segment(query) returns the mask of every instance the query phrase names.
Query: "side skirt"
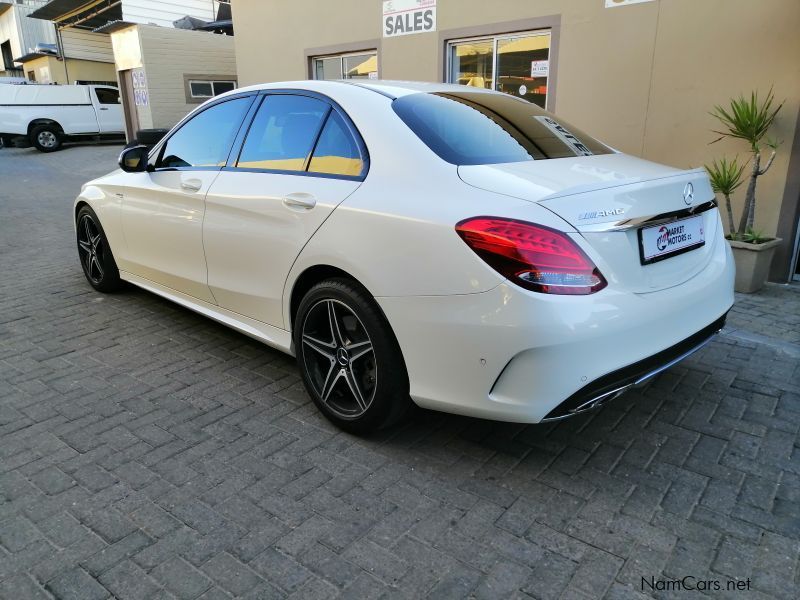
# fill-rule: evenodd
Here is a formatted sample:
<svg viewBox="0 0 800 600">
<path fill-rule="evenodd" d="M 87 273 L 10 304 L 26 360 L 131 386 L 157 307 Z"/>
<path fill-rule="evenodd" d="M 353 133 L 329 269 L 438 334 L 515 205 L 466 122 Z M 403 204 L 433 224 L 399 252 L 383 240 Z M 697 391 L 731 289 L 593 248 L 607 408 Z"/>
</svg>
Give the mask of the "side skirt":
<svg viewBox="0 0 800 600">
<path fill-rule="evenodd" d="M 262 342 L 271 347 L 293 356 L 292 337 L 290 332 L 244 316 L 198 299 L 128 272 L 120 270 L 120 278 L 130 283 L 200 314 Z"/>
</svg>

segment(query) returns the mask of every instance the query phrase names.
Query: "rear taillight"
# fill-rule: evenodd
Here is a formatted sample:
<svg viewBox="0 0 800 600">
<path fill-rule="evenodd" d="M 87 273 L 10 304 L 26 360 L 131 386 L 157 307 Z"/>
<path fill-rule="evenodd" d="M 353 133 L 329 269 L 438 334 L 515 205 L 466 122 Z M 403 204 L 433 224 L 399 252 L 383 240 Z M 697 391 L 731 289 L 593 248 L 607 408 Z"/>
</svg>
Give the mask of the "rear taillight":
<svg viewBox="0 0 800 600">
<path fill-rule="evenodd" d="M 498 272 L 520 286 L 537 292 L 554 294 L 581 295 L 591 294 L 605 287 L 607 282 L 594 264 L 569 236 L 564 233 L 543 226 L 516 220 L 497 217 L 476 217 L 462 221 L 456 225 L 456 231 L 473 251 Z"/>
</svg>

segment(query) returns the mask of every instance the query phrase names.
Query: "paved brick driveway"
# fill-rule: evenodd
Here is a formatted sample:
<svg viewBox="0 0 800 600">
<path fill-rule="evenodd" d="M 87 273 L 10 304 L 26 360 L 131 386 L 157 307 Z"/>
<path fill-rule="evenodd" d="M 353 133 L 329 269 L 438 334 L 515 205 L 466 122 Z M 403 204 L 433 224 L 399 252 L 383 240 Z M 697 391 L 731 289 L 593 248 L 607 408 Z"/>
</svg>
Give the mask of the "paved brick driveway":
<svg viewBox="0 0 800 600">
<path fill-rule="evenodd" d="M 730 332 L 641 391 L 629 393 L 600 412 L 553 426 L 519 426 L 425 413 L 406 426 L 366 440 L 340 433 L 319 417 L 302 391 L 292 359 L 137 289 L 115 296 L 99 296 L 84 281 L 75 257 L 70 222 L 71 203 L 82 181 L 113 168 L 119 146 L 79 147 L 46 156 L 31 150 L 0 150 L 0 598 L 201 598 L 343 597 L 622 598 L 654 594 L 641 580 L 692 577 L 702 580 L 750 579 L 750 593 L 728 593 L 729 597 L 797 597 L 800 544 L 800 348 L 798 334 L 800 292 L 776 287 L 741 301 L 731 316 Z"/>
</svg>

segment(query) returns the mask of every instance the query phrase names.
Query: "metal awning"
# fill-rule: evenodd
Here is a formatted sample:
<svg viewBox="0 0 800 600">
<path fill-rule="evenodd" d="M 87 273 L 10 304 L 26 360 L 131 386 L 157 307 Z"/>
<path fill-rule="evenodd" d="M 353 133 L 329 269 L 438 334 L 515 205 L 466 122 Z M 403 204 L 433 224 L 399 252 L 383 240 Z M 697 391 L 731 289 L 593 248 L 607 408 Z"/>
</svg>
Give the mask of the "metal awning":
<svg viewBox="0 0 800 600">
<path fill-rule="evenodd" d="M 14 59 L 13 60 L 14 63 L 25 63 L 36 59 L 42 57 L 48 57 L 57 58 L 57 55 L 41 52 L 30 52 L 22 56 Z"/>
<path fill-rule="evenodd" d="M 121 0 L 51 0 L 50 2 L 28 15 L 29 17 L 54 22 L 63 27 L 69 26 L 92 30 L 105 25 L 110 22 L 122 19 L 122 13 Z"/>
<path fill-rule="evenodd" d="M 97 28 L 92 30 L 95 33 L 106 33 L 110 34 L 120 30 L 137 24 L 132 22 L 121 20 L 114 20 L 116 21 L 111 21 Z"/>
</svg>

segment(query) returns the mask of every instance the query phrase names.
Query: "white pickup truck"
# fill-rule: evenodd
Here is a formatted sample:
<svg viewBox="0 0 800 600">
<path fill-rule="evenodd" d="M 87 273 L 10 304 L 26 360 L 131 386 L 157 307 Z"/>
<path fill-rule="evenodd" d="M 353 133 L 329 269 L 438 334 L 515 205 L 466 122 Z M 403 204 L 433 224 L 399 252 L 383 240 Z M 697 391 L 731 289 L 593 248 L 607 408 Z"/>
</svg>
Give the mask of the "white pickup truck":
<svg viewBox="0 0 800 600">
<path fill-rule="evenodd" d="M 51 152 L 60 148 L 63 141 L 70 139 L 116 137 L 124 136 L 124 120 L 118 90 L 114 87 L 98 85 L 6 85 L 0 86 L 0 136 L 5 146 L 33 144 L 41 152 Z"/>
</svg>

